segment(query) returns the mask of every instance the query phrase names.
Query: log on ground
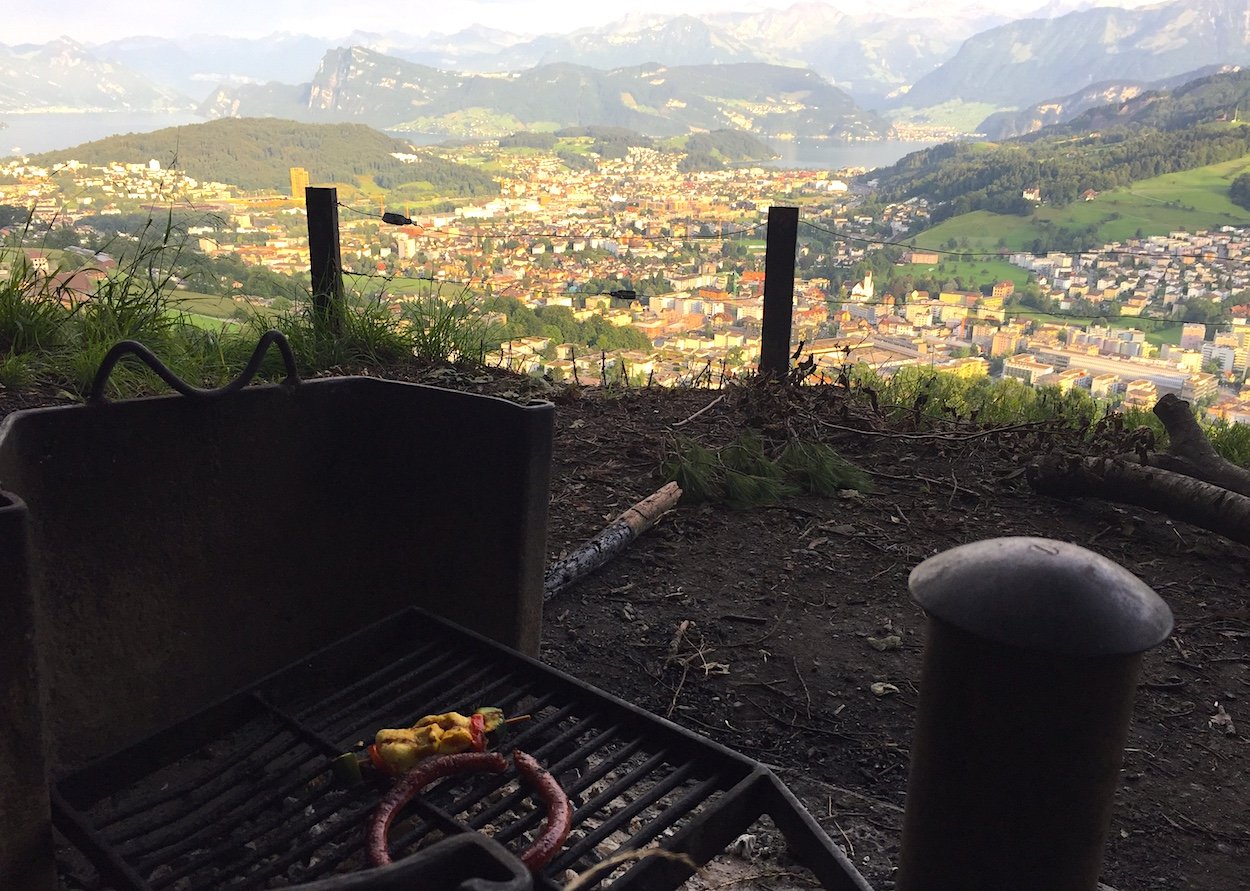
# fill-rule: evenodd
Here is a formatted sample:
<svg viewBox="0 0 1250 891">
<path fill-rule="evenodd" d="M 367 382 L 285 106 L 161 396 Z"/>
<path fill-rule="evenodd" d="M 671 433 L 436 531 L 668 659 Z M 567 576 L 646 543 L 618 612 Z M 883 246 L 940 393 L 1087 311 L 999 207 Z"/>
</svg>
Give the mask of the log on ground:
<svg viewBox="0 0 1250 891">
<path fill-rule="evenodd" d="M 1064 497 L 1092 497 L 1149 508 L 1215 532 L 1239 543 L 1250 544 L 1250 497 L 1198 479 L 1158 468 L 1115 459 L 1050 455 L 1035 460 L 1027 468 L 1027 479 L 1034 490 L 1040 494 Z"/>
<path fill-rule="evenodd" d="M 1250 498 L 1250 471 L 1226 460 L 1219 455 L 1199 426 L 1187 402 L 1170 393 L 1158 400 L 1153 410 L 1168 432 L 1169 444 L 1166 451 L 1148 456 L 1145 464 L 1193 477 Z"/>
<path fill-rule="evenodd" d="M 663 514 L 675 507 L 683 492 L 675 482 L 671 482 L 623 512 L 593 538 L 550 567 L 544 579 L 544 602 L 551 599 L 572 584 L 605 564 L 627 548 L 634 539 L 655 524 Z"/>
</svg>

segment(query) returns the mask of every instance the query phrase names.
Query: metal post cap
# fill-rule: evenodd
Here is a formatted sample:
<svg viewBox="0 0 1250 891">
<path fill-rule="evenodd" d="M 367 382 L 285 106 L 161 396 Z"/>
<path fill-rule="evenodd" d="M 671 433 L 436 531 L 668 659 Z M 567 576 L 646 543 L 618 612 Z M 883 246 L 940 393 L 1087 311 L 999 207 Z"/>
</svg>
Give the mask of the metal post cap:
<svg viewBox="0 0 1250 891">
<path fill-rule="evenodd" d="M 1003 537 L 958 546 L 924 561 L 910 573 L 909 586 L 913 599 L 929 613 L 962 630 L 997 643 L 1049 653 L 1085 657 L 1124 655 L 1142 652 L 1165 640 L 1174 626 L 1170 608 L 1149 586 L 1118 564 L 1077 545 L 1038 537 Z"/>
</svg>

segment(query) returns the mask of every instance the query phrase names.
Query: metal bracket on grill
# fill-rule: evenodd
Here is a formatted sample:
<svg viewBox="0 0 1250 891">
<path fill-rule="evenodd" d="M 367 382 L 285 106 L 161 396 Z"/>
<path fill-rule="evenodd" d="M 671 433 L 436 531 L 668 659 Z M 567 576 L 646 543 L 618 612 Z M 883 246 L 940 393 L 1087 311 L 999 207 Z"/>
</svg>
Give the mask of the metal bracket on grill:
<svg viewBox="0 0 1250 891">
<path fill-rule="evenodd" d="M 480 834 L 472 833 L 446 838 L 400 861 L 379 869 L 319 881 L 304 885 L 299 891 L 405 891 L 441 889 L 455 889 L 459 891 L 531 891 L 533 884 L 532 876 L 522 863 L 497 842 Z"/>
<path fill-rule="evenodd" d="M 289 386 L 299 385 L 300 381 L 293 352 L 285 336 L 274 329 L 263 334 L 244 369 L 236 379 L 221 387 L 212 389 L 198 388 L 181 379 L 149 349 L 137 341 L 122 341 L 111 348 L 102 361 L 93 382 L 88 402 L 93 404 L 107 401 L 104 395 L 108 380 L 116 364 L 126 355 L 133 355 L 139 359 L 173 389 L 182 395 L 199 398 L 216 397 L 235 392 L 246 386 L 257 374 L 270 345 L 276 345 L 282 357 L 287 374 L 282 384 Z"/>
</svg>

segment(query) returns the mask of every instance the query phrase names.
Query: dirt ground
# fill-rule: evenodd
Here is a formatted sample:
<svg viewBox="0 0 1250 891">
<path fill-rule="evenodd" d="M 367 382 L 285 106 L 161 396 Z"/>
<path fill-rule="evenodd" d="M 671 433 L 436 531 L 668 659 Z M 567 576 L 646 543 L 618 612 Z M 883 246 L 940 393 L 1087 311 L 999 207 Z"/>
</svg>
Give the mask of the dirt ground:
<svg viewBox="0 0 1250 891">
<path fill-rule="evenodd" d="M 840 390 L 808 387 L 788 401 L 746 389 L 608 392 L 564 390 L 496 375 L 442 371 L 390 375 L 518 397 L 544 396 L 557 403 L 548 551 L 552 559 L 598 532 L 606 521 L 662 484 L 657 472 L 666 446 L 678 432 L 712 446 L 725 444 L 749 427 L 777 437 L 786 431 L 827 442 L 873 475 L 875 490 L 861 497 L 796 497 L 775 506 L 742 511 L 684 502 L 620 558 L 547 604 L 542 656 L 547 662 L 772 766 L 878 891 L 894 887 L 926 619 L 908 595 L 907 575 L 921 560 L 955 545 L 1002 535 L 1038 535 L 1082 544 L 1124 565 L 1154 588 L 1175 611 L 1176 633 L 1146 657 L 1104 860 L 1103 882 L 1117 890 L 1246 888 L 1250 850 L 1250 619 L 1247 549 L 1155 513 L 1093 501 L 1062 501 L 1034 496 L 1018 471 L 1032 441 L 1028 432 L 978 435 L 916 424 L 861 433 L 839 428 L 866 426 L 857 416 L 842 419 Z M 783 850 L 756 861 L 754 887 L 778 887 L 790 874 Z M 58 398 L 0 392 L 0 414 Z M 891 684 L 898 692 L 875 695 L 873 684 Z M 688 621 L 675 653 L 674 634 Z M 893 634 L 898 644 L 877 648 Z"/>
<path fill-rule="evenodd" d="M 1038 535 L 1083 544 L 1129 568 L 1166 599 L 1176 615 L 1176 634 L 1146 658 L 1105 857 L 1103 881 L 1115 889 L 1245 889 L 1250 859 L 1250 622 L 1247 549 L 1153 513 L 1090 501 L 1066 502 L 1034 496 L 1017 470 L 1028 440 L 1009 436 L 966 439 L 942 434 L 856 435 L 823 426 L 839 423 L 836 400 L 813 393 L 791 410 L 763 412 L 757 400 L 731 395 L 679 429 L 711 446 L 732 441 L 744 427 L 789 427 L 800 435 L 821 438 L 874 475 L 875 491 L 862 498 L 795 498 L 770 508 L 742 511 L 685 503 L 622 557 L 548 605 L 543 659 L 773 766 L 878 890 L 894 886 L 925 619 L 907 593 L 907 575 L 920 561 L 951 546 L 1001 535 Z M 593 535 L 608 518 L 657 488 L 660 458 L 677 425 L 718 398 L 708 391 L 638 392 L 559 401 L 550 524 L 551 556 Z M 677 661 L 667 659 L 679 623 L 690 621 Z M 1218 702 L 1233 720 L 1234 732 L 1211 720 Z M 902 644 L 882 651 L 871 644 L 893 634 Z M 873 683 L 893 684 L 899 693 L 874 696 Z"/>
</svg>

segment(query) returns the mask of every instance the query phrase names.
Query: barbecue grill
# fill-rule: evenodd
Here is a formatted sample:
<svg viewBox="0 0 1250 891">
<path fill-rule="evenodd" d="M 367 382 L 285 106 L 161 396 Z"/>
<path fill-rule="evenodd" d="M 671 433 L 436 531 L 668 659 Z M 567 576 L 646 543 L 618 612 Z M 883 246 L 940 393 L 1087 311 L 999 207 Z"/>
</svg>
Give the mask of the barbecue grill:
<svg viewBox="0 0 1250 891">
<path fill-rule="evenodd" d="M 0 424 L 0 524 L 0 827 L 0 887 L 49 888 L 54 884 L 50 820 L 76 848 L 57 865 L 66 883 L 85 868 L 118 889 L 297 887 L 365 891 L 446 887 L 476 876 L 479 889 L 555 888 L 567 869 L 583 870 L 615 851 L 660 846 L 704 864 L 764 815 L 771 817 L 798 857 L 828 888 L 864 889 L 868 886 L 782 784 L 763 766 L 531 660 L 539 639 L 553 409 L 413 384 L 349 377 L 299 382 L 283 340 L 267 334 L 241 379 L 216 392 L 189 388 L 139 345 L 123 344 L 105 360 L 89 405 L 17 412 Z M 376 784 L 335 785 L 330 760 L 369 741 L 379 728 L 406 726 L 422 715 L 481 705 L 532 715 L 510 744 L 531 752 L 561 780 L 575 804 L 574 834 L 541 876 L 531 877 L 514 856 L 541 821 L 541 810 L 511 775 L 449 779 L 431 790 L 392 831 L 393 867 L 363 870 L 361 827 L 383 792 Z M 110 368 L 126 352 L 137 354 L 183 395 L 110 403 L 102 397 Z M 629 887 L 673 888 L 689 877 L 689 865 L 651 856 L 601 878 Z M 289 376 L 282 385 L 243 387 L 274 342 L 283 352 Z"/>
<path fill-rule="evenodd" d="M 754 761 L 424 611 L 411 608 L 388 618 L 129 748 L 57 781 L 53 793 L 55 822 L 115 888 L 136 890 L 280 887 L 337 888 L 327 877 L 352 876 L 362 868 L 363 827 L 384 791 L 384 784 L 338 785 L 330 764 L 336 755 L 362 746 L 381 727 L 410 725 L 420 715 L 488 703 L 531 716 L 502 747 L 527 749 L 560 778 L 574 805 L 574 827 L 566 846 L 535 881 L 536 888 L 559 888 L 565 870 L 585 871 L 616 851 L 659 845 L 704 864 L 767 814 L 784 834 L 796 855 L 829 889 L 867 889 L 863 879 L 774 775 Z M 413 814 L 392 827 L 392 852 L 398 861 L 436 840 L 480 831 L 516 852 L 542 821 L 543 812 L 511 776 L 452 778 L 414 803 Z M 645 858 L 616 870 L 614 887 L 677 888 L 692 872 L 689 866 L 670 859 Z M 474 856 L 510 880 L 505 864 L 478 851 Z"/>
</svg>

